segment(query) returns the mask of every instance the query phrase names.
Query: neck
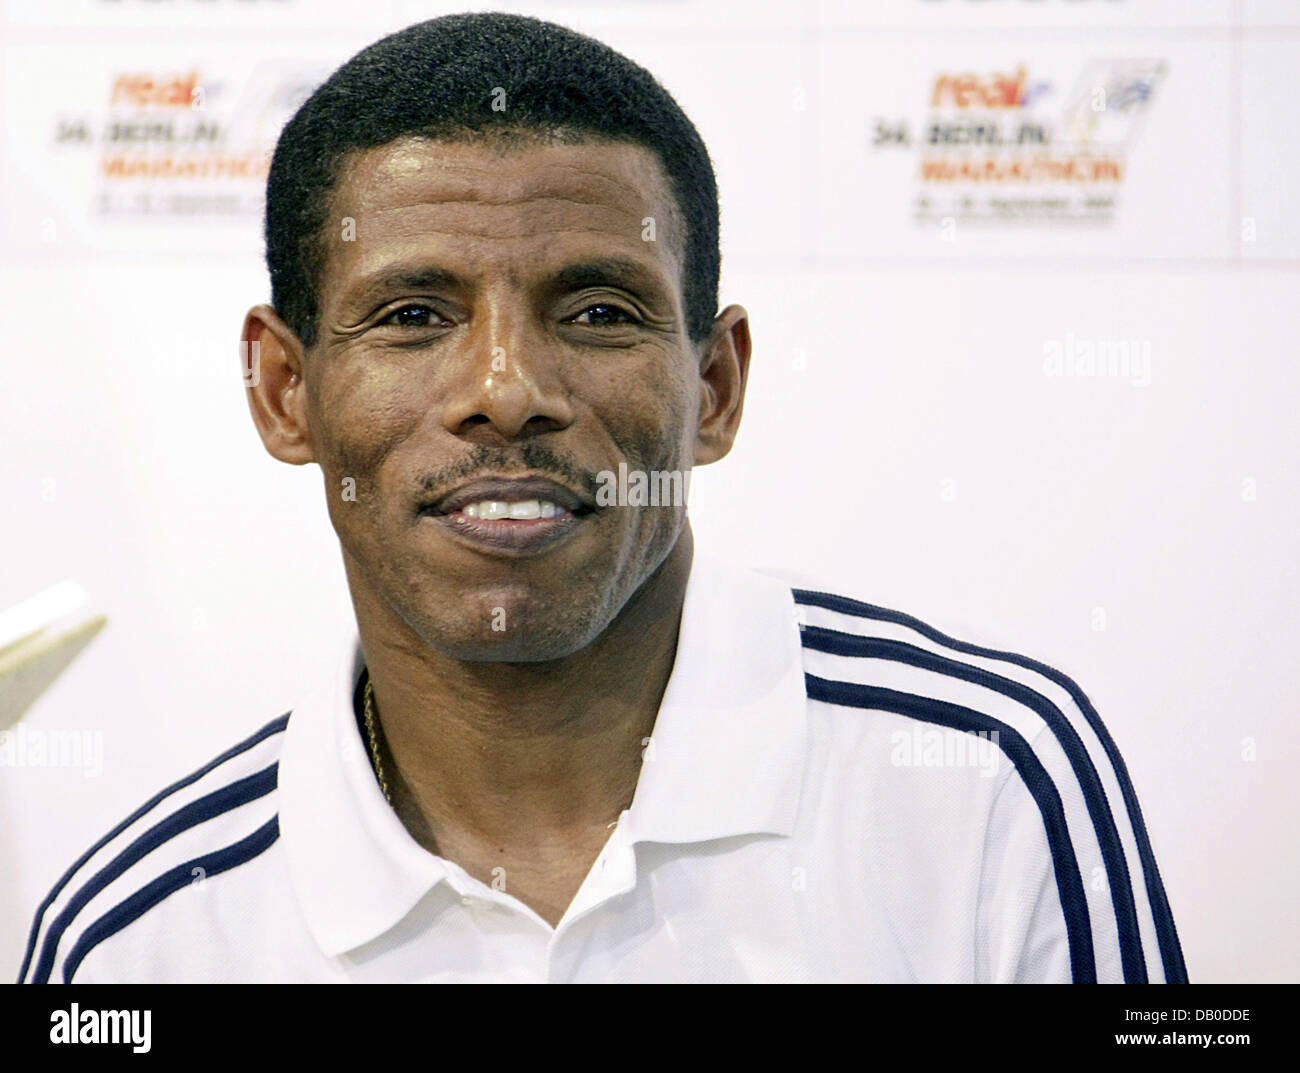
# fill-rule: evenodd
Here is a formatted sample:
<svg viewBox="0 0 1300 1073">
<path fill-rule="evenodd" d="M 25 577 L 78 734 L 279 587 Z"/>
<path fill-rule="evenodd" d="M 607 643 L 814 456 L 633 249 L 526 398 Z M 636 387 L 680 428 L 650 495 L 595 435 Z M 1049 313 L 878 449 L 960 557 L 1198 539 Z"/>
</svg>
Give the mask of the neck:
<svg viewBox="0 0 1300 1073">
<path fill-rule="evenodd" d="M 382 733 L 381 757 L 399 816 L 417 840 L 432 850 L 467 842 L 507 849 L 568 841 L 612 822 L 629 806 L 639 777 L 644 740 L 650 736 L 675 658 L 680 616 L 693 553 L 689 526 L 661 565 L 641 586 L 598 638 L 568 658 L 538 663 L 471 662 L 452 658 L 413 638 L 409 626 L 347 567 Z"/>
</svg>

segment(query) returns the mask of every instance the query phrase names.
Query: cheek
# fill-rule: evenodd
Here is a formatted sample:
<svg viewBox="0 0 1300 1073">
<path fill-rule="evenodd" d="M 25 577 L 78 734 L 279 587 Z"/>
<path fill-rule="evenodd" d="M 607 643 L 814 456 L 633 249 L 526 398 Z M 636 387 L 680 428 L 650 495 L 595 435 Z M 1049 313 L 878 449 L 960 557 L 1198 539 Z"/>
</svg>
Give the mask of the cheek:
<svg viewBox="0 0 1300 1073">
<path fill-rule="evenodd" d="M 625 436 L 619 445 L 632 467 L 647 470 L 665 470 L 684 469 L 689 465 L 694 441 L 698 400 L 694 386 L 682 373 L 674 371 L 658 380 L 651 388 L 628 401 L 628 405 L 622 416 L 622 428 L 626 430 Z"/>
<path fill-rule="evenodd" d="M 350 382 L 329 383 L 319 393 L 309 392 L 314 446 L 328 486 L 337 492 L 330 497 L 331 508 L 340 499 L 337 493 L 349 479 L 355 490 L 355 503 L 378 503 L 373 494 L 378 488 L 381 468 L 390 453 L 410 436 L 424 416 L 423 411 L 395 393 L 353 378 Z"/>
</svg>

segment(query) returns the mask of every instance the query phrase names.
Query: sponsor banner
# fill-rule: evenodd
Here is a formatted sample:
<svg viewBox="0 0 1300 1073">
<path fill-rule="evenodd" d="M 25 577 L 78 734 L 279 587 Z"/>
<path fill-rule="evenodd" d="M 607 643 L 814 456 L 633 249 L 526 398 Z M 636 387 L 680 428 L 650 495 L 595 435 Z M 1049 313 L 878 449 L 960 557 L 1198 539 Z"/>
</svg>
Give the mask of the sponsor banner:
<svg viewBox="0 0 1300 1073">
<path fill-rule="evenodd" d="M 99 29 L 121 27 L 125 28 L 212 29 L 229 28 L 243 30 L 261 28 L 365 28 L 376 37 L 398 26 L 387 23 L 391 15 L 391 3 L 365 4 L 350 0 L 8 0 L 6 11 L 9 24 L 18 26 Z"/>
<path fill-rule="evenodd" d="M 835 257 L 927 256 L 1217 258 L 1235 252 L 1227 217 L 1231 195 L 1226 44 L 1151 42 L 1148 50 L 1096 41 L 995 43 L 937 40 L 929 44 L 822 44 L 821 80 L 813 104 L 819 142 L 817 252 Z"/>
<path fill-rule="evenodd" d="M 1088 28 L 1127 27 L 1229 27 L 1234 23 L 1233 0 L 869 0 L 820 0 L 817 6 L 820 25 L 831 27 L 901 28 L 937 30 L 984 28 Z"/>
<path fill-rule="evenodd" d="M 1295 105 L 1300 67 L 1300 38 L 1272 40 L 1251 38 L 1241 43 L 1242 100 L 1241 123 L 1240 253 L 1247 260 L 1300 262 L 1300 110 Z"/>
<path fill-rule="evenodd" d="M 401 26 L 447 14 L 469 11 L 504 11 L 548 20 L 599 36 L 598 28 L 621 25 L 644 29 L 712 27 L 744 32 L 766 28 L 788 28 L 803 25 L 807 16 L 805 0 L 515 0 L 508 5 L 496 0 L 394 0 L 397 22 Z M 719 38 L 713 44 L 725 43 L 726 38 Z"/>
<path fill-rule="evenodd" d="M 298 105 L 348 51 L 342 46 L 327 59 L 261 59 L 236 43 L 208 49 L 191 43 L 166 49 L 136 42 L 113 46 L 28 44 L 5 50 L 6 232 L 19 246 L 58 246 L 83 243 L 97 249 L 135 251 L 216 249 L 258 250 L 267 168 L 280 129 Z"/>
<path fill-rule="evenodd" d="M 266 168 L 280 130 L 303 97 L 368 39 L 362 34 L 350 41 L 320 46 L 318 56 L 260 57 L 234 42 L 198 48 L 190 41 L 167 48 L 129 41 L 108 49 L 92 44 L 27 44 L 4 51 L 4 78 L 9 101 L 3 132 L 7 172 L 3 195 L 7 240 L 30 255 L 71 245 L 121 251 L 259 250 Z M 806 121 L 808 90 L 801 52 L 777 41 L 723 47 L 610 26 L 603 39 L 650 68 L 680 98 L 711 149 L 726 202 L 723 218 L 724 246 L 732 256 L 799 253 L 803 234 L 801 132 Z M 776 145 L 760 182 L 747 168 L 755 145 Z M 737 109 L 734 91 L 715 91 L 714 86 L 742 87 L 748 107 Z M 756 65 L 768 74 L 755 79 Z M 704 86 L 699 71 L 711 72 Z"/>
<path fill-rule="evenodd" d="M 1241 0 L 1241 23 L 1247 27 L 1300 27 L 1300 4 L 1295 0 Z"/>
</svg>

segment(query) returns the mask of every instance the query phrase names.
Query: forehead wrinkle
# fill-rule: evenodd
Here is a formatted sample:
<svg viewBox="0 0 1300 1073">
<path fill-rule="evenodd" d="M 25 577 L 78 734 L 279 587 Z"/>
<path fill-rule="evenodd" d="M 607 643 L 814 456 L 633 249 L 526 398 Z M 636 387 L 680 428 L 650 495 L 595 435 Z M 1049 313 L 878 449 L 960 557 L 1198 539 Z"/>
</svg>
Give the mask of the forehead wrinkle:
<svg viewBox="0 0 1300 1073">
<path fill-rule="evenodd" d="M 480 191 L 448 192 L 411 190 L 402 204 L 375 205 L 367 206 L 363 201 L 356 211 L 360 214 L 397 220 L 417 216 L 422 217 L 445 210 L 472 213 L 476 210 L 505 210 L 504 215 L 517 216 L 522 219 L 535 218 L 539 224 L 560 214 L 568 207 L 574 207 L 592 216 L 607 215 L 625 221 L 639 236 L 645 212 L 654 210 L 648 202 L 641 202 L 631 205 L 616 204 L 600 199 L 557 193 L 541 193 L 529 191 L 513 194 L 492 196 L 493 192 Z M 490 219 L 490 212 L 486 218 L 480 214 L 479 219 Z M 445 230 L 440 226 L 435 226 L 435 230 Z"/>
<path fill-rule="evenodd" d="M 634 166 L 631 180 L 618 169 L 601 168 L 599 160 L 584 164 L 557 159 L 547 163 L 541 173 L 524 175 L 500 200 L 487 197 L 476 188 L 438 198 L 441 203 L 509 204 L 518 201 L 555 199 L 581 205 L 609 204 L 596 197 L 592 202 L 546 191 L 545 172 L 566 172 L 633 194 L 636 201 L 653 215 L 655 203 L 660 203 L 666 210 L 672 244 L 679 260 L 683 256 L 685 245 L 685 220 L 661 161 L 649 149 L 634 142 L 596 138 L 576 145 L 541 142 L 505 146 L 493 154 L 497 159 L 514 154 L 552 150 L 558 155 L 584 146 L 609 149 L 627 148 L 641 159 L 640 166 Z M 419 176 L 431 170 L 447 173 L 470 171 L 488 175 L 500 181 L 500 173 L 495 167 L 459 160 L 452 162 L 437 159 L 431 167 L 428 162 L 410 159 L 417 147 L 442 145 L 480 148 L 484 143 L 457 139 L 400 138 L 396 143 L 353 154 L 349 160 L 349 168 L 363 165 L 366 159 L 379 159 L 378 173 L 401 171 L 404 177 Z M 386 149 L 390 152 L 387 158 L 374 155 Z M 648 190 L 641 180 L 648 180 Z"/>
<path fill-rule="evenodd" d="M 606 214 L 632 220 L 639 235 L 641 217 L 631 210 L 606 203 L 557 196 L 542 199 L 532 198 L 517 200 L 490 201 L 478 198 L 452 199 L 423 199 L 417 202 L 372 209 L 366 215 L 403 222 L 409 220 L 412 233 L 419 233 L 430 229 L 425 226 L 427 216 L 445 207 L 476 209 L 506 209 L 514 212 L 497 214 L 499 218 L 504 217 L 513 220 L 535 220 L 544 225 L 544 221 L 554 219 L 559 213 L 558 205 L 573 205 L 585 210 L 588 216 Z M 430 222 L 434 231 L 464 233 L 461 229 L 446 227 L 436 218 Z M 580 230 L 574 227 L 557 228 L 545 227 L 546 230 Z M 602 229 L 592 225 L 588 230 L 597 231 Z M 498 237 L 485 234 L 484 237 Z"/>
<path fill-rule="evenodd" d="M 503 174 L 498 166 L 479 165 L 471 160 L 439 160 L 432 163 L 412 160 L 408 152 L 398 149 L 395 155 L 381 156 L 374 149 L 353 155 L 349 162 L 350 168 L 361 168 L 371 164 L 380 183 L 396 183 L 423 178 L 451 177 L 466 172 L 490 176 L 497 186 L 504 188 L 506 201 L 545 195 L 547 186 L 563 184 L 561 179 L 551 178 L 556 172 L 579 176 L 581 180 L 614 187 L 616 191 L 629 191 L 638 196 L 646 194 L 638 181 L 630 181 L 616 170 L 608 171 L 598 168 L 595 162 L 585 165 L 556 160 L 538 163 L 536 169 L 511 182 Z M 657 167 L 652 170 L 654 194 L 662 193 L 665 185 Z M 521 149 L 505 155 L 528 155 L 528 149 Z M 565 151 L 572 152 L 573 147 L 565 147 Z"/>
<path fill-rule="evenodd" d="M 519 279 L 510 250 L 503 255 L 493 248 L 501 243 L 528 242 L 534 251 L 539 244 L 547 254 L 556 240 L 564 236 L 592 236 L 603 241 L 592 247 L 565 251 L 564 259 L 586 263 L 608 258 L 632 261 L 649 277 L 661 277 L 662 286 L 674 288 L 682 267 L 674 261 L 671 250 L 647 250 L 640 238 L 640 219 L 634 216 L 636 241 L 624 234 L 623 241 L 613 241 L 617 234 L 596 225 L 555 226 L 547 220 L 539 220 L 534 227 L 523 230 L 498 230 L 488 233 L 477 227 L 467 227 L 439 221 L 431 225 L 422 219 L 412 219 L 406 209 L 394 207 L 381 215 L 396 214 L 394 219 L 406 222 L 385 246 L 363 252 L 361 262 L 354 267 L 354 281 L 347 290 L 367 287 L 359 281 L 372 277 L 378 279 L 394 261 L 416 266 L 420 261 L 443 268 L 470 283 L 483 276 L 506 276 L 516 283 Z M 446 245 L 466 245 L 470 250 L 439 252 L 437 248 L 414 248 L 417 240 L 453 240 Z M 530 220 L 528 212 L 506 214 L 510 219 L 501 221 L 501 228 Z M 616 206 L 601 206 L 614 214 L 623 214 Z M 465 271 L 454 262 L 464 259 Z"/>
<path fill-rule="evenodd" d="M 575 172 L 604 183 L 625 187 L 629 185 L 619 169 L 600 168 L 602 161 L 589 159 L 586 163 L 573 163 L 563 158 L 582 148 L 619 150 L 629 149 L 649 164 L 657 186 L 666 190 L 664 169 L 656 154 L 647 147 L 631 140 L 594 136 L 579 142 L 554 142 L 541 138 L 515 142 L 502 143 L 490 136 L 476 139 L 453 137 L 424 137 L 412 135 L 400 138 L 391 143 L 353 154 L 358 157 L 387 148 L 389 153 L 383 167 L 393 170 L 400 168 L 409 173 L 430 170 L 429 161 L 418 162 L 411 160 L 415 149 L 422 147 L 464 147 L 489 153 L 498 161 L 511 155 L 532 153 L 551 156 L 541 171 Z M 453 169 L 475 171 L 493 175 L 500 174 L 495 164 L 480 164 L 470 161 L 455 161 Z M 444 157 L 435 157 L 431 167 L 450 170 Z"/>
<path fill-rule="evenodd" d="M 650 180 L 650 190 L 628 182 L 623 176 L 608 174 L 573 164 L 558 162 L 550 166 L 556 170 L 579 172 L 585 176 L 597 179 L 623 190 L 633 191 L 644 208 L 653 210 L 653 203 L 658 202 L 666 208 L 668 229 L 675 255 L 679 261 L 683 258 L 686 243 L 685 236 L 685 220 L 670 181 L 666 177 L 662 163 L 650 150 L 635 143 L 608 142 L 603 144 L 616 145 L 625 144 L 638 151 L 646 162 Z"/>
</svg>

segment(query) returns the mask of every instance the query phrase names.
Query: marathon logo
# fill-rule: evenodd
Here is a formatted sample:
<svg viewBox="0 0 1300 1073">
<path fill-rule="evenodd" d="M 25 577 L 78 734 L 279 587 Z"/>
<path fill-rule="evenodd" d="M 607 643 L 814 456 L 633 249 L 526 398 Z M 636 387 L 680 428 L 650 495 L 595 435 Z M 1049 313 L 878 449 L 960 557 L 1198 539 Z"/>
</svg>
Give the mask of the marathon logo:
<svg viewBox="0 0 1300 1073">
<path fill-rule="evenodd" d="M 993 73 L 984 78 L 971 73 L 941 73 L 935 79 L 931 99 L 931 108 L 938 109 L 948 106 L 961 110 L 979 108 L 992 110 L 1027 108 L 1037 98 L 1050 89 L 1049 83 L 1029 84 L 1026 68 L 1022 64 L 1011 74 Z"/>
</svg>

